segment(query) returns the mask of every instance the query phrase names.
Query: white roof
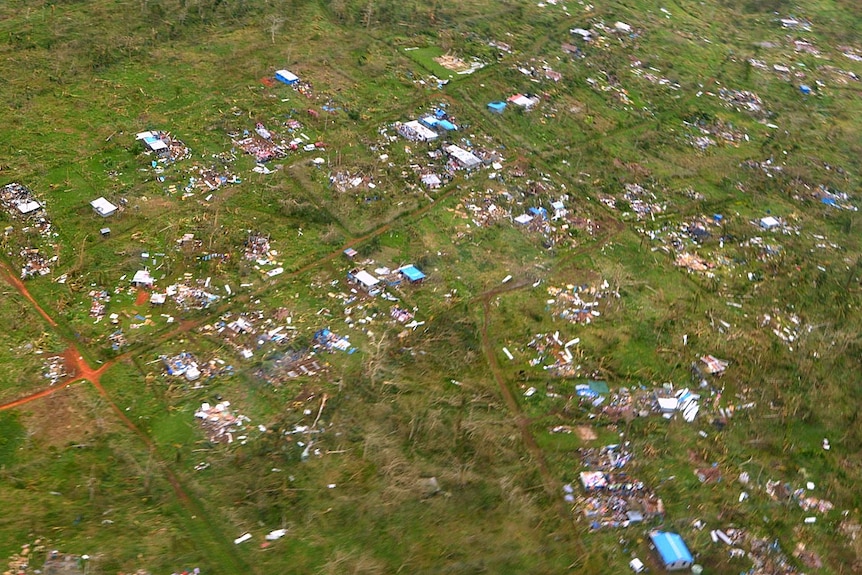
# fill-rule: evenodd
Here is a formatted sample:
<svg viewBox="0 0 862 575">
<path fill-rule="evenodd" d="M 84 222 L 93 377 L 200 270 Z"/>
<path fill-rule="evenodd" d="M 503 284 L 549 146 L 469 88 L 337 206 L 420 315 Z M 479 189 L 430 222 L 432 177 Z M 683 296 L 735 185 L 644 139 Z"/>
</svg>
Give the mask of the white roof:
<svg viewBox="0 0 862 575">
<path fill-rule="evenodd" d="M 428 140 L 432 140 L 437 138 L 438 136 L 436 132 L 428 128 L 417 120 L 413 120 L 405 123 L 404 126 L 409 128 L 415 132 L 421 139 Z"/>
<path fill-rule="evenodd" d="M 439 177 L 435 174 L 426 174 L 421 177 L 422 182 L 427 185 L 432 186 L 436 186 L 442 183 Z"/>
<path fill-rule="evenodd" d="M 779 226 L 780 222 L 776 218 L 772 216 L 766 216 L 760 220 L 760 225 L 765 228 L 770 228 Z"/>
<path fill-rule="evenodd" d="M 157 137 L 157 136 L 150 131 L 147 131 L 136 134 L 136 139 L 141 140 Z"/>
<path fill-rule="evenodd" d="M 276 75 L 284 78 L 289 81 L 294 81 L 300 79 L 295 74 L 285 69 L 281 69 L 276 71 Z"/>
<path fill-rule="evenodd" d="M 515 104 L 525 108 L 529 108 L 536 104 L 537 100 L 523 95 L 519 95 L 510 101 Z"/>
<path fill-rule="evenodd" d="M 515 220 L 514 221 L 520 224 L 526 224 L 530 222 L 533 218 L 529 215 L 527 214 L 523 214 L 513 219 Z"/>
<path fill-rule="evenodd" d="M 380 280 L 364 270 L 360 270 L 354 274 L 355 279 L 361 283 L 366 286 L 371 287 L 378 284 Z"/>
<path fill-rule="evenodd" d="M 449 145 L 445 151 L 454 157 L 462 164 L 466 167 L 473 167 L 478 165 L 482 162 L 479 158 L 470 152 L 455 145 Z"/>
<path fill-rule="evenodd" d="M 100 197 L 95 200 L 89 202 L 96 212 L 103 216 L 107 216 L 113 213 L 118 209 L 116 205 L 113 204 L 107 200 L 103 197 Z"/>
<path fill-rule="evenodd" d="M 677 409 L 679 403 L 677 398 L 673 397 L 659 397 L 657 401 L 661 410 L 669 412 Z"/>
<path fill-rule="evenodd" d="M 157 139 L 153 141 L 148 141 L 147 144 L 153 151 L 157 151 L 169 148 L 166 143 L 160 139 Z"/>
<path fill-rule="evenodd" d="M 17 203 L 17 209 L 23 214 L 27 214 L 32 212 L 42 207 L 40 203 L 34 200 L 24 201 Z"/>
<path fill-rule="evenodd" d="M 148 270 L 140 270 L 135 273 L 131 283 L 151 284 L 154 282 Z"/>
</svg>

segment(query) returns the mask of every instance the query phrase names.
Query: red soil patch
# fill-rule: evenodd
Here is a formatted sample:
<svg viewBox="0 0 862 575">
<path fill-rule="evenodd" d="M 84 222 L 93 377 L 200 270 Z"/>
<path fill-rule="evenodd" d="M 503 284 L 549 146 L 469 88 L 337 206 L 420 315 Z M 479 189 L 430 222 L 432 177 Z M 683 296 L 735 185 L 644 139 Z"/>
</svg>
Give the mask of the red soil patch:
<svg viewBox="0 0 862 575">
<path fill-rule="evenodd" d="M 137 306 L 144 305 L 148 301 L 149 297 L 149 293 L 143 289 L 139 289 L 136 297 L 135 304 Z"/>
</svg>

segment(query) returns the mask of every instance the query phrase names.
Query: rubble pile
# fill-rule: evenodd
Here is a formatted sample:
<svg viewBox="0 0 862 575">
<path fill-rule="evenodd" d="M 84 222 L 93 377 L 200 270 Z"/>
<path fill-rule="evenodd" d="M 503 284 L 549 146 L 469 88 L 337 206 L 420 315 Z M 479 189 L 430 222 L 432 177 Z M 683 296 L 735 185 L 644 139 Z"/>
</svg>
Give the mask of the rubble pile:
<svg viewBox="0 0 862 575">
<path fill-rule="evenodd" d="M 563 288 L 552 286 L 547 287 L 547 292 L 553 298 L 547 300 L 547 308 L 554 317 L 573 323 L 589 324 L 601 315 L 599 309 L 603 300 L 609 297 L 620 298 L 619 292 L 611 290 L 608 283 L 605 279 L 600 285 L 567 285 Z"/>
<path fill-rule="evenodd" d="M 204 402 L 194 414 L 196 418 L 200 419 L 200 424 L 210 441 L 214 443 L 233 443 L 235 439 L 244 443 L 248 436 L 240 435 L 235 438 L 234 435 L 243 431 L 246 423 L 250 422 L 249 418 L 230 409 L 230 401 L 223 401 L 214 405 Z"/>
<path fill-rule="evenodd" d="M 22 223 L 21 231 L 25 236 L 24 241 L 28 243 L 19 248 L 18 254 L 22 262 L 21 279 L 27 279 L 37 276 L 43 276 L 50 273 L 52 267 L 59 259 L 57 255 L 47 255 L 49 251 L 59 252 L 59 246 L 49 241 L 57 235 L 53 230 L 51 221 L 44 209 L 44 204 L 36 199 L 30 189 L 23 185 L 16 183 L 11 183 L 0 188 L 0 204 L 9 216 L 14 220 Z M 15 230 L 11 227 L 7 227 L 5 233 L 7 237 Z"/>
<path fill-rule="evenodd" d="M 292 318 L 287 310 L 282 308 L 269 317 L 262 310 L 256 310 L 240 312 L 228 312 L 219 317 L 216 322 L 202 326 L 199 330 L 202 333 L 217 337 L 225 344 L 233 349 L 244 359 L 249 359 L 254 356 L 255 352 L 264 349 L 267 344 L 283 346 L 291 342 L 297 328 L 292 325 Z"/>
<path fill-rule="evenodd" d="M 753 567 L 744 573 L 748 575 L 799 575 L 800 573 L 792 563 L 783 551 L 777 539 L 765 537 L 757 537 L 745 529 L 737 528 L 716 529 L 710 532 L 713 543 L 726 545 L 730 548 L 728 553 L 731 558 L 738 558 L 747 557 L 752 563 Z"/>
<path fill-rule="evenodd" d="M 575 358 L 570 348 L 577 345 L 581 339 L 577 338 L 568 341 L 564 341 L 560 338 L 559 331 L 552 334 L 546 333 L 536 334 L 526 346 L 536 351 L 536 356 L 529 361 L 530 366 L 542 365 L 543 369 L 559 377 L 570 377 L 578 375 L 581 366 L 575 362 Z"/>
<path fill-rule="evenodd" d="M 195 356 L 189 352 L 183 352 L 171 357 L 165 355 L 159 356 L 165 367 L 166 374 L 176 377 L 183 377 L 189 381 L 195 381 L 202 378 L 207 380 L 223 374 L 231 374 L 233 371 L 233 366 L 227 365 L 225 361 L 218 358 L 214 358 L 204 363 L 199 362 Z"/>
<path fill-rule="evenodd" d="M 91 298 L 91 302 L 89 314 L 92 317 L 96 318 L 95 323 L 98 323 L 105 316 L 106 310 L 106 304 L 111 301 L 111 296 L 107 290 L 92 290 L 87 294 Z"/>
<path fill-rule="evenodd" d="M 43 375 L 50 381 L 50 385 L 53 385 L 59 381 L 63 380 L 74 374 L 67 372 L 65 359 L 61 356 L 53 356 L 45 358 L 43 365 Z"/>
<path fill-rule="evenodd" d="M 248 154 L 254 157 L 257 162 L 264 163 L 274 159 L 286 156 L 288 151 L 298 149 L 297 143 L 289 144 L 268 130 L 261 122 L 257 123 L 253 134 L 246 130 L 240 138 L 238 135 L 233 135 L 233 144 L 241 149 Z"/>
<path fill-rule="evenodd" d="M 721 88 L 717 96 L 731 107 L 738 111 L 746 112 L 756 117 L 765 118 L 771 114 L 766 108 L 762 100 L 756 93 L 749 91 Z"/>
<path fill-rule="evenodd" d="M 579 474 L 583 495 L 574 496 L 574 488 L 570 485 L 564 485 L 565 500 L 574 504 L 573 509 L 589 521 L 592 529 L 624 527 L 664 515 L 664 506 L 662 500 L 647 486 L 641 481 L 629 475 L 624 468 L 631 463 L 633 456 L 627 443 L 622 445 L 610 445 L 600 448 L 579 449 L 582 466 L 588 469 Z"/>
<path fill-rule="evenodd" d="M 301 351 L 285 352 L 270 362 L 264 367 L 254 373 L 269 384 L 278 385 L 289 379 L 300 377 L 316 377 L 328 372 L 329 364 L 318 359 L 313 350 L 299 350 Z"/>
</svg>

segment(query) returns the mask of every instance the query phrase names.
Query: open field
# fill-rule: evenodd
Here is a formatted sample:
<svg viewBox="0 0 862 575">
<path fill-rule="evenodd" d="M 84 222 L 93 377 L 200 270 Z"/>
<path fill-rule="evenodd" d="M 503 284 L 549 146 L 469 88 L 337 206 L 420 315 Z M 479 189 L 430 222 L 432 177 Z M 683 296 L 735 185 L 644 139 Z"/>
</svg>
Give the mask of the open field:
<svg viewBox="0 0 862 575">
<path fill-rule="evenodd" d="M 679 532 L 705 573 L 848 574 L 862 571 L 861 464 L 862 250 L 859 215 L 862 93 L 862 8 L 847 0 L 557 2 L 376 0 L 252 1 L 186 0 L 9 0 L 0 4 L 0 217 L 3 221 L 0 299 L 0 501 L 0 553 L 28 575 L 42 568 L 50 550 L 70 555 L 76 573 L 262 573 L 625 573 L 636 557 L 654 573 L 664 570 L 648 536 L 655 530 Z M 104 218 L 89 203 L 100 196 L 116 209 Z M 457 59 L 478 67 L 467 75 L 446 68 Z M 280 68 L 299 76 L 292 86 L 275 79 Z"/>
</svg>

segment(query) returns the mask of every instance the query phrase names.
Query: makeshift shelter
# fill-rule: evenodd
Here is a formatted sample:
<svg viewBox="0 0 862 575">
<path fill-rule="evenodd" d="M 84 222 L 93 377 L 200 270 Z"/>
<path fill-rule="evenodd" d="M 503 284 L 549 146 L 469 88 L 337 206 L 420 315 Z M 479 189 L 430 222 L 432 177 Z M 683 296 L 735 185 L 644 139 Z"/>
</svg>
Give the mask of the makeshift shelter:
<svg viewBox="0 0 862 575">
<path fill-rule="evenodd" d="M 437 122 L 437 126 L 447 131 L 452 131 L 457 129 L 457 126 L 451 122 L 444 119 Z"/>
<path fill-rule="evenodd" d="M 102 217 L 107 217 L 113 214 L 117 211 L 118 207 L 107 200 L 103 197 L 100 197 L 90 202 L 90 205 L 93 207 L 94 211 Z"/>
<path fill-rule="evenodd" d="M 298 83 L 300 79 L 296 75 L 286 69 L 282 69 L 275 72 L 275 79 L 288 85 L 293 85 Z"/>
<path fill-rule="evenodd" d="M 133 286 L 140 287 L 152 287 L 154 281 L 150 274 L 149 270 L 140 270 L 135 273 L 131 282 Z"/>
<path fill-rule="evenodd" d="M 649 536 L 665 569 L 669 571 L 688 569 L 693 565 L 693 557 L 680 535 L 671 532 L 653 531 Z"/>
<path fill-rule="evenodd" d="M 496 101 L 486 104 L 489 110 L 494 113 L 501 114 L 504 112 L 507 105 L 506 102 L 500 101 Z"/>
<path fill-rule="evenodd" d="M 761 228 L 766 229 L 772 229 L 780 226 L 780 221 L 772 216 L 767 216 L 760 219 L 759 224 Z"/>
<path fill-rule="evenodd" d="M 425 274 L 413 265 L 412 264 L 403 267 L 398 270 L 400 274 L 408 280 L 412 284 L 419 283 L 426 278 Z"/>
<path fill-rule="evenodd" d="M 526 110 L 529 110 L 539 102 L 539 98 L 535 96 L 529 95 L 520 94 L 516 94 L 509 97 L 507 101 L 523 108 Z"/>
<path fill-rule="evenodd" d="M 147 148 L 151 151 L 161 155 L 170 153 L 170 147 L 155 133 L 150 131 L 147 131 L 136 134 L 136 140 L 142 140 Z"/>
</svg>

